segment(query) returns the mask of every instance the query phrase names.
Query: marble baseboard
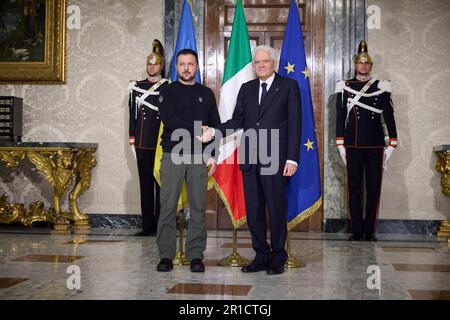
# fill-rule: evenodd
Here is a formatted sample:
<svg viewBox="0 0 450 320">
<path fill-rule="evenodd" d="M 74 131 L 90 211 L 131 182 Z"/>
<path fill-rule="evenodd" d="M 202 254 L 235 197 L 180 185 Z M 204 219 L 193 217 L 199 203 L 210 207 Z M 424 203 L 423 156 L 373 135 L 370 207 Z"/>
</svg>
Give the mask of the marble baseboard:
<svg viewBox="0 0 450 320">
<path fill-rule="evenodd" d="M 131 214 L 132 215 L 124 214 L 88 214 L 89 218 L 90 218 L 91 226 L 95 228 L 119 228 L 134 227 L 141 228 L 141 215 Z"/>
<path fill-rule="evenodd" d="M 383 219 L 378 221 L 378 225 L 377 232 L 384 234 L 427 234 L 429 235 L 436 234 L 441 221 L 437 220 L 410 220 L 388 219 Z M 126 228 L 128 227 L 141 228 L 141 215 L 127 215 L 95 214 L 91 214 L 89 215 L 91 222 L 93 228 Z M 350 232 L 349 223 L 348 219 L 327 219 L 324 224 L 324 233 L 346 233 Z"/>
<path fill-rule="evenodd" d="M 411 220 L 389 219 L 382 219 L 378 221 L 377 233 L 392 234 L 436 234 L 439 227 L 441 221 L 437 220 Z M 329 233 L 350 232 L 350 225 L 348 219 L 329 219 L 325 221 L 324 228 L 324 232 Z"/>
</svg>

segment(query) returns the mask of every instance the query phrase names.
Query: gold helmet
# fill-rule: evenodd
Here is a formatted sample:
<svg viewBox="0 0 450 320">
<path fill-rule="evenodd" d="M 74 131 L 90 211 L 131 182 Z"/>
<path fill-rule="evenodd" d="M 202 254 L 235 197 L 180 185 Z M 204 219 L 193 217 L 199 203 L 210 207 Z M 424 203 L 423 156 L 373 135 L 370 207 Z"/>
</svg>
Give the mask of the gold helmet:
<svg viewBox="0 0 450 320">
<path fill-rule="evenodd" d="M 356 64 L 361 63 L 366 63 L 373 64 L 373 59 L 370 55 L 369 56 L 367 43 L 364 40 L 360 42 L 358 50 L 358 53 L 354 59 L 354 63 Z"/>
<path fill-rule="evenodd" d="M 158 39 L 155 39 L 152 45 L 153 49 L 151 54 L 147 57 L 147 64 L 160 64 L 164 69 L 164 62 L 165 60 L 164 55 L 164 51 L 163 47 L 161 43 Z"/>
</svg>

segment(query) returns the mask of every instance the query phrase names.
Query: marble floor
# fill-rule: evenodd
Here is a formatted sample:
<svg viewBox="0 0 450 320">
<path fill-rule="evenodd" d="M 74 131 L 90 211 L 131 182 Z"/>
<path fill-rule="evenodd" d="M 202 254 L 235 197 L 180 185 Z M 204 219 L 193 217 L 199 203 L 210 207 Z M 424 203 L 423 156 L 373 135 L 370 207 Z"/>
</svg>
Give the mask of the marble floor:
<svg viewBox="0 0 450 320">
<path fill-rule="evenodd" d="M 5 226 L 0 228 L 0 300 L 31 299 L 145 299 L 272 300 L 334 299 L 355 300 L 390 300 L 433 299 L 450 300 L 450 257 L 448 244 L 439 241 L 432 235 L 379 235 L 379 242 L 348 242 L 348 234 L 293 233 L 291 243 L 293 256 L 304 262 L 305 268 L 287 269 L 284 274 L 271 276 L 263 272 L 252 274 L 243 274 L 238 267 L 217 267 L 217 261 L 231 253 L 231 232 L 208 232 L 208 241 L 205 255 L 206 273 L 191 273 L 188 266 L 177 266 L 169 273 L 156 272 L 155 267 L 159 260 L 154 238 L 133 237 L 135 229 L 95 229 L 82 233 L 57 234 L 44 228 L 26 228 Z M 238 232 L 238 253 L 251 260 L 253 252 L 248 231 Z"/>
</svg>

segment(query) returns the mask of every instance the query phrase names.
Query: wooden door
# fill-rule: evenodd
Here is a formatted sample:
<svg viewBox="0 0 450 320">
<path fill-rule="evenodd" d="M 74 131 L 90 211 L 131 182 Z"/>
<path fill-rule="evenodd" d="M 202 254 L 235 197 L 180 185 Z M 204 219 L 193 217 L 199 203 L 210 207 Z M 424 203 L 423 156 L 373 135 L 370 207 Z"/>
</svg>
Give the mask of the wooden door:
<svg viewBox="0 0 450 320">
<path fill-rule="evenodd" d="M 311 83 L 318 142 L 320 150 L 321 173 L 323 178 L 323 105 L 324 71 L 323 67 L 324 47 L 324 0 L 299 0 L 298 5 L 301 22 L 308 67 L 311 73 Z M 205 59 L 204 72 L 205 84 L 213 90 L 218 98 L 221 85 L 229 41 L 231 36 L 231 32 L 235 9 L 232 0 L 205 0 L 205 30 L 204 55 Z M 291 0 L 243 0 L 244 8 L 252 50 L 257 45 L 264 44 L 275 48 L 278 62 L 281 52 L 283 38 Z M 214 191 L 209 191 L 208 198 L 207 223 L 209 229 L 228 230 L 232 228 L 229 216 L 221 200 Z M 321 207 L 318 212 L 310 218 L 301 223 L 295 230 L 302 231 L 322 231 L 322 224 L 323 210 Z"/>
</svg>

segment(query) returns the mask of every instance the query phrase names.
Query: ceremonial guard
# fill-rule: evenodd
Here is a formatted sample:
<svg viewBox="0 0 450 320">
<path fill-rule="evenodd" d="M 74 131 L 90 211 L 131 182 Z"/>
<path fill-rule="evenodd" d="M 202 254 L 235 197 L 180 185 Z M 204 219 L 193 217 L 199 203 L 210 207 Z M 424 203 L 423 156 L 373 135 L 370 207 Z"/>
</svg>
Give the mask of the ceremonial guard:
<svg viewBox="0 0 450 320">
<path fill-rule="evenodd" d="M 375 241 L 376 223 L 378 214 L 382 181 L 383 168 L 397 146 L 397 134 L 393 106 L 391 98 L 391 85 L 389 81 L 377 80 L 371 77 L 371 71 L 373 64 L 373 58 L 369 55 L 367 45 L 364 41 L 361 41 L 357 55 L 354 60 L 356 72 L 356 77 L 352 79 L 339 81 L 336 87 L 337 98 L 336 103 L 337 114 L 336 119 L 336 143 L 341 157 L 347 169 L 348 205 L 350 214 L 352 235 L 349 240 L 358 241 L 358 240 Z M 363 218 L 362 198 L 363 194 L 363 181 L 365 181 L 366 204 L 365 209 L 365 217 Z"/>
<path fill-rule="evenodd" d="M 157 105 L 159 91 L 166 85 L 168 80 L 164 78 L 164 51 L 160 42 L 156 38 L 153 43 L 153 51 L 147 58 L 147 68 L 148 78 L 143 80 L 130 82 L 128 89 L 129 93 L 129 138 L 131 147 L 134 155 L 137 160 L 140 185 L 141 211 L 142 217 L 142 231 L 137 233 L 136 236 L 156 236 L 158 222 L 160 210 L 159 187 L 154 177 L 153 173 L 158 136 L 161 121 Z"/>
</svg>

